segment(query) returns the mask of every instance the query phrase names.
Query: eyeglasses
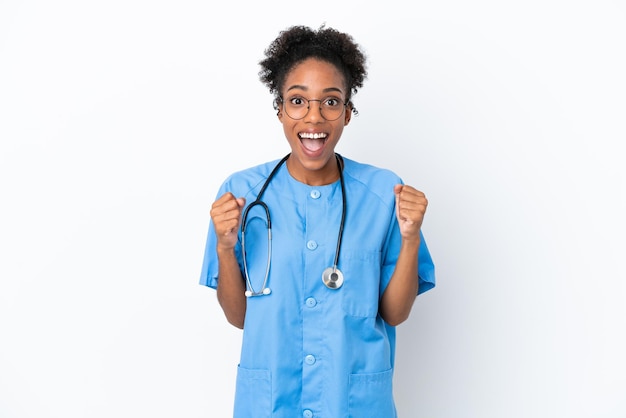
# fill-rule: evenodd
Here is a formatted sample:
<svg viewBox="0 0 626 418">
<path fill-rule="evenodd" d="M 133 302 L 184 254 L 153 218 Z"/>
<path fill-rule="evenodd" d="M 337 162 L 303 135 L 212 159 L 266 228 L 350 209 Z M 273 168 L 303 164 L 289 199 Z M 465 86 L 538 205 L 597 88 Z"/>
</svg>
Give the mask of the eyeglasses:
<svg viewBox="0 0 626 418">
<path fill-rule="evenodd" d="M 338 119 L 343 114 L 346 104 L 340 99 L 334 97 L 330 97 L 323 99 L 309 99 L 299 96 L 295 96 L 285 101 L 281 96 L 280 100 L 283 104 L 283 108 L 286 114 L 291 118 L 295 120 L 303 119 L 308 113 L 310 108 L 310 102 L 319 102 L 319 108 L 321 116 L 328 121 L 333 121 Z"/>
</svg>

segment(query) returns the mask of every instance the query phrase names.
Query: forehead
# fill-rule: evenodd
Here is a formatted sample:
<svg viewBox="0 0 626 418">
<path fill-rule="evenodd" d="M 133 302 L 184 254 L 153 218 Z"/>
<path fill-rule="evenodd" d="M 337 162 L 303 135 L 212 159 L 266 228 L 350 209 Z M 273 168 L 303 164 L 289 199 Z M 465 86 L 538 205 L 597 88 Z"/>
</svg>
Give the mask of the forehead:
<svg viewBox="0 0 626 418">
<path fill-rule="evenodd" d="M 295 65 L 286 75 L 283 90 L 285 92 L 294 90 L 307 91 L 337 91 L 344 94 L 346 90 L 345 82 L 345 78 L 341 72 L 335 65 L 325 61 L 313 58 L 309 58 Z"/>
</svg>

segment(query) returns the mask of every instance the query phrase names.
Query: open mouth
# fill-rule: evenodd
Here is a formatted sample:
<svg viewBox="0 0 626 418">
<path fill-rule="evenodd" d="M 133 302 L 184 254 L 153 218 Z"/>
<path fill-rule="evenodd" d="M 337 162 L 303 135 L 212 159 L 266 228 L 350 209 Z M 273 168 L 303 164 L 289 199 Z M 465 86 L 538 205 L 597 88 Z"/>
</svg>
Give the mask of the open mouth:
<svg viewBox="0 0 626 418">
<path fill-rule="evenodd" d="M 313 152 L 319 151 L 324 145 L 328 137 L 328 133 L 311 133 L 308 132 L 304 133 L 300 133 L 298 134 L 300 141 L 305 149 L 308 151 Z"/>
</svg>

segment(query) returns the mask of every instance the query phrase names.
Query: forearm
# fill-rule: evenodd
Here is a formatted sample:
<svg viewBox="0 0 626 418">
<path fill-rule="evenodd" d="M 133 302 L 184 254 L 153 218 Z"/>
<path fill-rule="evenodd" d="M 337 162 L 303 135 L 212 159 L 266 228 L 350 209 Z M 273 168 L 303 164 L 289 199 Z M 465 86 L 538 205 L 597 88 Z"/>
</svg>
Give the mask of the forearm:
<svg viewBox="0 0 626 418">
<path fill-rule="evenodd" d="M 222 308 L 229 323 L 239 328 L 243 328 L 246 309 L 245 284 L 236 258 L 233 249 L 228 249 L 222 250 L 218 249 L 219 269 L 218 275 L 217 298 Z"/>
<path fill-rule="evenodd" d="M 404 240 L 402 243 L 400 253 L 391 279 L 381 298 L 379 311 L 383 319 L 392 326 L 396 326 L 403 322 L 408 318 L 418 292 L 419 281 L 418 278 L 418 254 L 420 243 L 420 239 L 409 241 Z"/>
</svg>

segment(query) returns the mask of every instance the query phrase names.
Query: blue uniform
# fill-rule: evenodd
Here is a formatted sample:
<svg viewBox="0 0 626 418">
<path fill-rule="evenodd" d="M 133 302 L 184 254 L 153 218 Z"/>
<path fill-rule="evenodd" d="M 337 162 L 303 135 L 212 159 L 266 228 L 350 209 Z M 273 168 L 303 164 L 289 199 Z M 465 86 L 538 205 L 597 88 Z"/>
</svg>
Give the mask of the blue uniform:
<svg viewBox="0 0 626 418">
<path fill-rule="evenodd" d="M 392 390 L 395 344 L 395 328 L 385 323 L 378 312 L 379 299 L 391 278 L 400 249 L 401 238 L 395 212 L 394 185 L 403 181 L 390 171 L 344 159 L 344 179 L 347 204 L 343 237 L 338 266 L 343 273 L 345 283 L 338 289 L 329 289 L 322 283 L 322 271 L 333 265 L 342 211 L 341 182 L 320 186 L 310 186 L 293 179 L 283 163 L 261 198 L 269 207 L 272 223 L 272 252 L 270 273 L 267 286 L 271 288 L 271 295 L 247 298 L 247 304 L 240 362 L 238 366 L 234 418 L 354 417 L 394 418 L 396 414 Z M 268 255 L 265 212 L 257 206 L 249 212 L 246 233 L 246 251 L 249 276 L 255 291 L 262 289 Z M 278 161 L 274 161 L 233 174 L 221 186 L 218 196 L 230 190 L 236 197 L 245 197 L 247 205 L 254 201 L 267 177 Z M 210 223 L 200 283 L 215 288 L 218 280 L 215 231 Z M 435 286 L 434 266 L 423 236 L 419 253 L 419 293 L 425 292 Z M 242 271 L 241 246 L 235 248 Z"/>
</svg>

